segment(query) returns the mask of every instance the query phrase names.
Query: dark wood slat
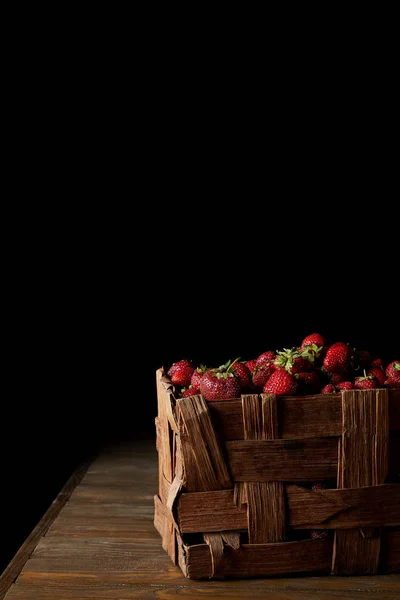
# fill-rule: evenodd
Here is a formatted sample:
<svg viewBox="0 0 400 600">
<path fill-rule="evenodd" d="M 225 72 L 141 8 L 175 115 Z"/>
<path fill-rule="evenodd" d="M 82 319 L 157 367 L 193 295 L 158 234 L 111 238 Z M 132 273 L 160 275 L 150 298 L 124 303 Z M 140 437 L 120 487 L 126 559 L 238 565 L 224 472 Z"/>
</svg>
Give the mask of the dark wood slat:
<svg viewBox="0 0 400 600">
<path fill-rule="evenodd" d="M 223 558 L 223 570 L 226 577 L 240 578 L 248 576 L 255 577 L 276 575 L 283 572 L 288 573 L 297 573 L 315 571 L 323 571 L 327 573 L 330 571 L 332 551 L 332 541 L 327 539 L 309 540 L 297 542 L 287 542 L 272 544 L 243 544 L 238 551 L 226 546 Z M 210 578 L 212 571 L 210 552 L 207 545 L 185 547 L 188 556 L 187 560 L 188 576 L 195 579 Z"/>
<path fill-rule="evenodd" d="M 178 516 L 180 531 L 184 533 L 221 531 L 223 529 L 228 530 L 247 529 L 247 510 L 245 504 L 239 507 L 234 504 L 234 494 L 233 490 L 221 490 L 223 491 L 209 492 L 186 493 L 180 496 L 178 503 Z"/>
<path fill-rule="evenodd" d="M 336 438 L 319 438 L 317 439 L 279 440 L 267 441 L 262 440 L 250 441 L 227 441 L 226 446 L 232 478 L 237 481 L 318 481 L 336 477 L 338 454 Z"/>
<path fill-rule="evenodd" d="M 400 525 L 400 484 L 385 484 L 387 485 L 370 486 L 361 488 L 322 490 L 318 493 L 295 486 L 286 486 L 290 525 L 305 529 L 325 528 L 330 529 L 341 529 L 345 528 L 391 526 Z"/>
<path fill-rule="evenodd" d="M 338 488 L 350 488 L 370 486 L 376 486 L 384 483 L 388 472 L 389 431 L 388 393 L 386 389 L 345 391 L 342 395 L 343 434 L 341 440 L 341 451 L 339 459 L 338 478 Z M 361 529 L 336 530 L 334 538 L 334 546 L 332 560 L 332 572 L 338 574 L 374 574 L 378 573 L 381 544 L 381 537 L 379 528 L 369 531 Z"/>
<path fill-rule="evenodd" d="M 341 394 L 287 397 L 280 398 L 278 403 L 279 415 L 279 437 L 283 439 L 314 437 L 334 437 L 342 435 L 342 417 Z M 212 419 L 221 438 L 227 441 L 244 439 L 243 419 L 240 398 L 226 401 L 208 403 L 209 409 Z M 390 389 L 389 394 L 389 426 L 391 431 L 400 431 L 400 389 Z"/>
</svg>

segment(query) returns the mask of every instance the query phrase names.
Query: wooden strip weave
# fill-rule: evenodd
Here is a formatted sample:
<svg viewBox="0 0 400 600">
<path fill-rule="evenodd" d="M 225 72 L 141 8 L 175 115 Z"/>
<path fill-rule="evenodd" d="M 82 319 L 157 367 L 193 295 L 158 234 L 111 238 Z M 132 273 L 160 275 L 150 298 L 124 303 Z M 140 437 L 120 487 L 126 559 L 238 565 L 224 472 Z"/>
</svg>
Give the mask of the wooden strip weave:
<svg viewBox="0 0 400 600">
<path fill-rule="evenodd" d="M 235 400 L 224 403 L 206 403 L 201 395 L 172 400 L 168 383 L 158 378 L 159 413 L 156 422 L 160 475 L 159 495 L 155 497 L 155 525 L 161 535 L 163 547 L 188 578 L 248 577 L 309 571 L 321 571 L 342 574 L 374 574 L 382 567 L 387 573 L 400 570 L 400 531 L 380 531 L 382 527 L 400 525 L 400 486 L 397 482 L 399 468 L 396 450 L 399 436 L 393 432 L 390 441 L 391 464 L 389 470 L 389 415 L 391 431 L 399 429 L 399 395 L 390 390 L 346 391 L 341 394 L 340 409 L 334 396 L 323 410 L 329 426 L 307 421 L 304 416 L 313 412 L 316 419 L 322 397 L 278 399 L 269 395 L 243 395 L 240 401 Z M 290 526 L 295 529 L 335 529 L 334 539 L 285 542 L 285 529 Z M 313 491 L 289 481 L 304 482 L 333 478 L 337 473 L 338 489 Z M 187 546 L 184 535 L 188 533 L 202 533 L 205 543 Z M 241 542 L 240 534 L 248 531 L 248 544 Z M 301 427 L 296 421 L 300 414 Z"/>
</svg>

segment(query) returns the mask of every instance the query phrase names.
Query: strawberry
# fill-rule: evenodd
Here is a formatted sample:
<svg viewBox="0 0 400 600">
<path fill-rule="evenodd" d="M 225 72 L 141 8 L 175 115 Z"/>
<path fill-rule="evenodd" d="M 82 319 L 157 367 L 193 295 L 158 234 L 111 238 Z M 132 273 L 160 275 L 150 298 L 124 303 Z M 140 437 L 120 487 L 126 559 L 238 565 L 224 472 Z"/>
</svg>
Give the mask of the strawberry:
<svg viewBox="0 0 400 600">
<path fill-rule="evenodd" d="M 344 375 L 343 375 L 339 373 L 332 373 L 330 377 L 330 383 L 334 384 L 332 385 L 337 385 L 337 384 L 342 382 L 345 380 Z"/>
<path fill-rule="evenodd" d="M 193 363 L 189 360 L 183 359 L 173 364 L 168 371 L 167 374 L 170 378 L 173 384 L 178 385 L 184 387 L 189 387 L 193 373 L 195 370 Z"/>
<path fill-rule="evenodd" d="M 192 375 L 191 380 L 191 386 L 197 390 L 198 391 L 200 387 L 200 382 L 203 375 L 208 369 L 205 365 L 200 365 L 200 366 L 196 368 Z"/>
<path fill-rule="evenodd" d="M 291 374 L 284 368 L 279 368 L 274 371 L 265 384 L 263 390 L 264 394 L 274 394 L 278 396 L 289 395 L 295 395 L 298 389 L 298 385 L 295 377 Z"/>
<path fill-rule="evenodd" d="M 384 370 L 380 367 L 374 366 L 376 367 L 372 367 L 368 370 L 367 375 L 370 375 L 376 378 L 381 386 L 383 386 L 385 382 L 386 378 L 386 376 Z"/>
<path fill-rule="evenodd" d="M 245 364 L 249 369 L 252 375 L 256 364 L 256 359 L 251 359 L 246 362 L 245 363 Z"/>
<path fill-rule="evenodd" d="M 399 377 L 400 377 L 400 361 L 396 360 L 388 364 L 385 371 L 386 375 L 388 379 L 395 379 Z"/>
<path fill-rule="evenodd" d="M 255 367 L 259 367 L 264 364 L 269 363 L 274 360 L 276 356 L 274 351 L 266 351 L 258 356 L 256 359 Z"/>
<path fill-rule="evenodd" d="M 254 387 L 260 390 L 262 390 L 265 384 L 273 373 L 276 371 L 275 367 L 272 361 L 266 362 L 260 365 L 255 367 L 252 376 L 252 382 Z"/>
<path fill-rule="evenodd" d="M 395 378 L 397 379 L 389 379 L 385 380 L 384 385 L 385 387 L 394 388 L 400 388 L 400 378 Z"/>
<path fill-rule="evenodd" d="M 353 353 L 349 345 L 342 342 L 336 342 L 328 348 L 322 364 L 327 373 L 343 373 L 349 371 L 350 369 Z"/>
<path fill-rule="evenodd" d="M 330 394 L 335 393 L 335 386 L 332 384 L 328 384 L 324 386 L 320 391 L 321 394 Z"/>
<path fill-rule="evenodd" d="M 385 370 L 385 368 L 386 362 L 379 358 L 378 359 L 374 359 L 371 364 L 371 367 L 379 367 Z"/>
<path fill-rule="evenodd" d="M 258 356 L 256 360 L 254 368 L 252 374 L 252 382 L 254 387 L 260 390 L 262 390 L 266 382 L 274 371 L 276 367 L 273 362 L 276 357 L 275 352 L 271 351 L 266 351 Z"/>
<path fill-rule="evenodd" d="M 232 370 L 233 365 L 237 363 L 229 361 L 225 364 L 215 369 L 211 369 L 205 372 L 202 377 L 200 383 L 200 392 L 205 400 L 210 401 L 215 401 L 241 397 L 241 387 L 240 380 Z"/>
<path fill-rule="evenodd" d="M 289 373 L 293 374 L 311 370 L 313 365 L 311 359 L 303 355 L 297 348 L 287 349 L 285 347 L 283 351 L 277 351 L 277 356 L 274 361 L 274 365 L 278 368 L 282 368 L 286 369 Z"/>
<path fill-rule="evenodd" d="M 186 397 L 195 395 L 199 393 L 195 388 L 190 385 L 188 388 L 181 388 L 180 395 L 180 397 Z"/>
<path fill-rule="evenodd" d="M 352 390 L 354 387 L 353 383 L 350 381 L 342 381 L 344 382 L 339 382 L 336 386 L 336 390 Z"/>
<path fill-rule="evenodd" d="M 370 375 L 367 375 L 365 369 L 364 370 L 364 376 L 356 377 L 354 384 L 354 389 L 372 389 L 376 388 L 380 385 L 379 384 L 378 380 L 374 377 Z"/>
<path fill-rule="evenodd" d="M 240 383 L 241 391 L 244 392 L 250 391 L 252 388 L 252 375 L 250 370 L 244 363 L 240 362 L 233 362 L 231 371 L 238 377 Z"/>
<path fill-rule="evenodd" d="M 316 346 L 323 347 L 327 346 L 327 342 L 325 338 L 320 334 L 318 333 L 313 333 L 315 334 L 311 334 L 304 338 L 301 344 L 301 348 L 303 348 L 307 346 L 315 344 Z"/>
</svg>

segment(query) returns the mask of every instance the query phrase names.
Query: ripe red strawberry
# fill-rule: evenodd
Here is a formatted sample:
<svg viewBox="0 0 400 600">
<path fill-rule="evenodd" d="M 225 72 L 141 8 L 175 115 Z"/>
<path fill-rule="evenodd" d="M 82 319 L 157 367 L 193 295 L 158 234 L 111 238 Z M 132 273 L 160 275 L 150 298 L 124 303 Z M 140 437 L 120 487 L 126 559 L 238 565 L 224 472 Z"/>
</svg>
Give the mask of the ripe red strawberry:
<svg viewBox="0 0 400 600">
<path fill-rule="evenodd" d="M 180 393 L 180 397 L 187 397 L 191 396 L 196 395 L 200 392 L 191 386 L 191 385 L 187 388 L 182 388 Z"/>
<path fill-rule="evenodd" d="M 253 386 L 261 391 L 269 378 L 276 368 L 273 362 L 276 356 L 275 352 L 271 351 L 266 351 L 258 356 L 256 360 L 252 375 L 252 380 Z"/>
<path fill-rule="evenodd" d="M 337 384 L 342 382 L 345 381 L 344 375 L 342 374 L 336 373 L 332 373 L 330 377 L 330 381 L 333 385 L 337 385 Z"/>
<path fill-rule="evenodd" d="M 315 344 L 316 346 L 320 346 L 324 347 L 327 346 L 327 341 L 322 335 L 318 333 L 313 333 L 315 334 L 311 334 L 304 338 L 301 344 L 301 348 L 303 348 L 309 345 L 311 345 Z"/>
<path fill-rule="evenodd" d="M 330 394 L 335 393 L 335 386 L 332 384 L 328 384 L 324 386 L 320 391 L 321 394 Z"/>
<path fill-rule="evenodd" d="M 354 384 L 350 381 L 342 381 L 344 382 L 339 382 L 336 386 L 336 390 L 351 390 L 354 388 Z"/>
<path fill-rule="evenodd" d="M 190 360 L 184 359 L 173 364 L 168 371 L 167 374 L 170 378 L 173 384 L 178 385 L 184 387 L 188 387 L 191 383 L 191 379 L 195 368 L 193 364 Z"/>
<path fill-rule="evenodd" d="M 394 379 L 400 377 L 400 361 L 399 362 L 398 360 L 390 362 L 386 368 L 385 372 L 388 379 Z"/>
<path fill-rule="evenodd" d="M 264 364 L 269 363 L 274 360 L 276 356 L 274 351 L 266 351 L 258 356 L 256 359 L 255 367 L 259 367 Z"/>
<path fill-rule="evenodd" d="M 205 365 L 200 365 L 200 367 L 197 367 L 193 373 L 191 379 L 191 386 L 197 390 L 199 390 L 200 386 L 200 382 L 203 375 L 208 369 Z"/>
<path fill-rule="evenodd" d="M 255 366 L 252 376 L 252 382 L 254 387 L 260 390 L 262 390 L 265 384 L 273 373 L 274 373 L 276 369 L 272 361 L 271 361 L 260 364 L 259 366 Z"/>
<path fill-rule="evenodd" d="M 231 367 L 231 371 L 238 377 L 240 383 L 241 391 L 244 392 L 250 391 L 252 388 L 252 375 L 248 367 L 243 363 L 238 361 L 233 363 Z"/>
<path fill-rule="evenodd" d="M 256 359 L 249 359 L 245 364 L 249 369 L 251 373 L 252 375 L 256 364 Z"/>
<path fill-rule="evenodd" d="M 329 373 L 343 373 L 349 371 L 351 364 L 353 353 L 349 345 L 342 342 L 336 342 L 328 348 L 325 357 L 323 361 L 323 366 L 325 370 Z"/>
<path fill-rule="evenodd" d="M 385 382 L 386 378 L 386 376 L 384 370 L 380 367 L 372 367 L 368 370 L 367 374 L 372 376 L 376 378 L 381 386 L 383 386 Z"/>
<path fill-rule="evenodd" d="M 294 347 L 290 349 L 285 349 L 282 351 L 277 351 L 277 356 L 274 361 L 274 365 L 278 368 L 285 368 L 289 373 L 294 374 L 311 370 L 313 366 L 313 361 L 307 356 L 303 355 L 301 351 Z"/>
<path fill-rule="evenodd" d="M 394 388 L 400 388 L 400 376 L 399 378 L 393 379 L 389 379 L 385 380 L 384 385 L 385 387 Z"/>
<path fill-rule="evenodd" d="M 377 379 L 374 377 L 366 374 L 366 372 L 364 369 L 364 376 L 356 377 L 354 384 L 354 389 L 373 389 L 379 387 L 379 383 Z"/>
<path fill-rule="evenodd" d="M 215 401 L 241 397 L 241 389 L 240 380 L 231 369 L 233 363 L 229 360 L 226 364 L 215 369 L 211 369 L 204 373 L 200 382 L 200 392 L 205 400 L 210 401 Z"/>
<path fill-rule="evenodd" d="M 384 360 L 377 358 L 378 359 L 374 359 L 371 364 L 371 367 L 379 367 L 385 370 L 385 366 L 386 364 Z"/>
<path fill-rule="evenodd" d="M 272 374 L 269 378 L 264 386 L 263 391 L 266 394 L 274 394 L 278 396 L 289 395 L 295 395 L 298 389 L 298 385 L 295 377 L 286 370 L 282 368 L 278 368 Z"/>
</svg>

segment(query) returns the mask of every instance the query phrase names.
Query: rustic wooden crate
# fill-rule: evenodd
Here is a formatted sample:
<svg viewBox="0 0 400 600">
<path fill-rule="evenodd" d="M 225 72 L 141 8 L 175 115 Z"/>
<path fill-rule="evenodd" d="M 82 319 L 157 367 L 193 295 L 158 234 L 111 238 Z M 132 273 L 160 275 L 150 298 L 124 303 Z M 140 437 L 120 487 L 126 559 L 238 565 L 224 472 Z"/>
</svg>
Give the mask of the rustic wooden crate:
<svg viewBox="0 0 400 600">
<path fill-rule="evenodd" d="M 353 390 L 327 396 L 281 397 L 249 394 L 228 401 L 206 402 L 201 395 L 175 399 L 173 385 L 161 368 L 156 373 L 158 402 L 158 415 L 156 419 L 157 447 L 159 459 L 159 492 L 155 497 L 154 523 L 162 539 L 162 546 L 187 577 L 195 579 L 232 577 L 241 578 L 274 576 L 292 573 L 352 575 L 400 572 L 400 389 Z M 336 480 L 336 489 L 311 490 L 308 482 Z M 330 535 L 322 539 L 307 538 L 309 531 L 319 529 L 330 530 Z"/>
</svg>

